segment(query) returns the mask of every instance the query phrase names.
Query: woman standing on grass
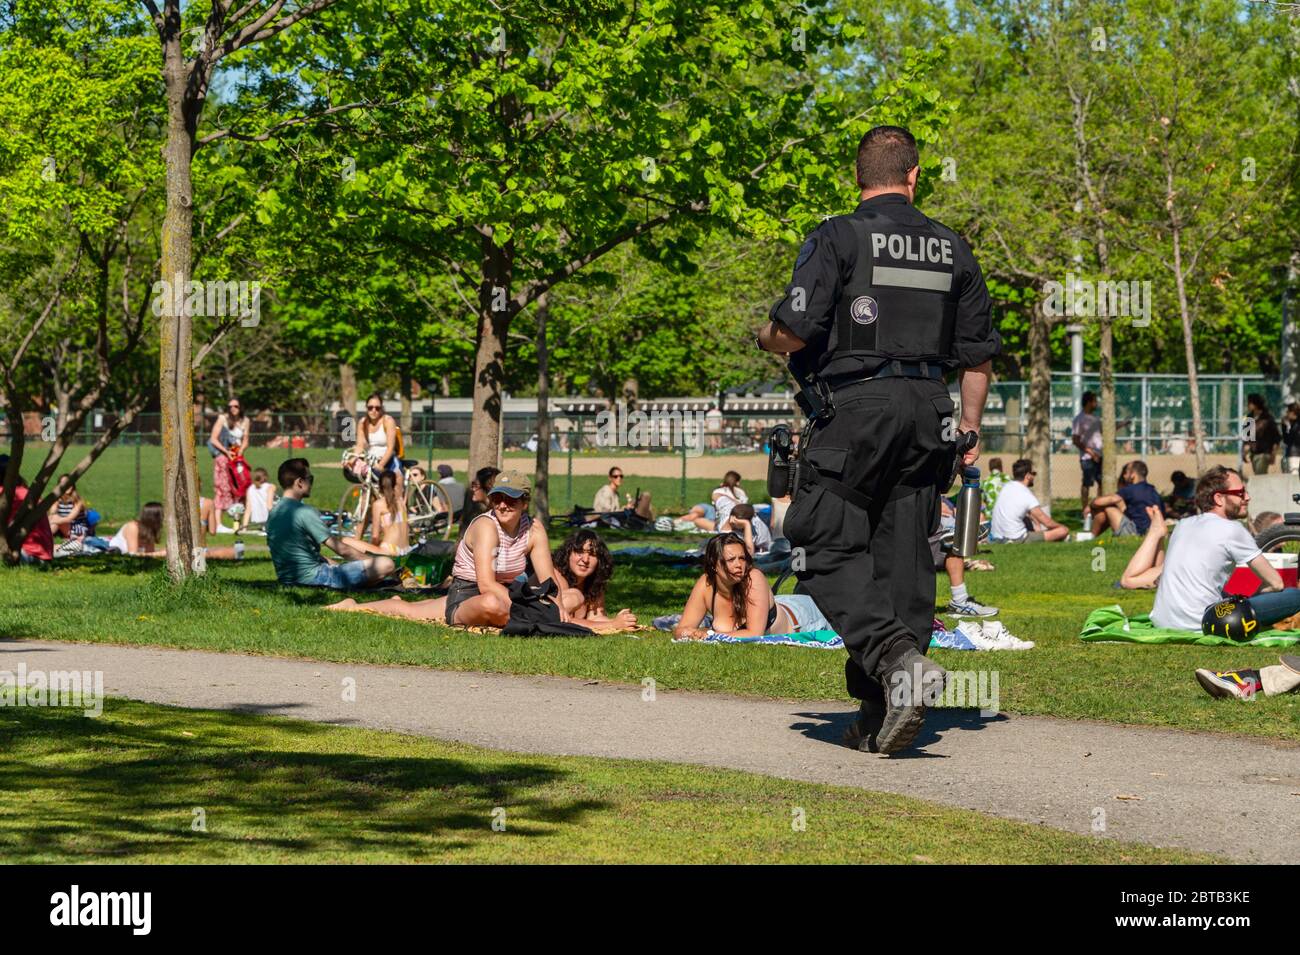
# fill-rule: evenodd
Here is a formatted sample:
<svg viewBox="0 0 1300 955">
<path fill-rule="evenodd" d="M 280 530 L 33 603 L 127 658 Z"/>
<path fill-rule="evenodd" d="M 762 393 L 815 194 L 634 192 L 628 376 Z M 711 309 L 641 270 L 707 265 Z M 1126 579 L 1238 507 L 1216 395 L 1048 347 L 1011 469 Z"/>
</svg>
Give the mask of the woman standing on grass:
<svg viewBox="0 0 1300 955">
<path fill-rule="evenodd" d="M 248 446 L 250 429 L 248 419 L 243 413 L 240 401 L 232 397 L 229 401 L 225 413 L 219 414 L 210 434 L 208 445 L 213 457 L 214 505 L 215 509 L 214 521 L 219 526 L 220 516 L 236 503 L 232 488 L 231 462 L 244 453 Z M 214 526 L 209 529 L 214 534 L 218 528 Z"/>
<path fill-rule="evenodd" d="M 553 579 L 562 592 L 566 582 L 554 569 L 545 529 L 527 513 L 531 489 L 529 478 L 512 469 L 499 473 L 488 496 L 489 511 L 474 518 L 455 550 L 452 586 L 447 596 L 425 601 L 404 602 L 400 597 L 359 605 L 350 597 L 327 608 L 331 610 L 362 611 L 419 620 L 439 620 L 456 627 L 480 626 L 503 627 L 509 621 L 510 607 L 509 585 L 526 572 L 530 561 L 539 580 Z M 560 621 L 568 623 L 573 618 L 562 602 L 558 606 Z"/>
</svg>

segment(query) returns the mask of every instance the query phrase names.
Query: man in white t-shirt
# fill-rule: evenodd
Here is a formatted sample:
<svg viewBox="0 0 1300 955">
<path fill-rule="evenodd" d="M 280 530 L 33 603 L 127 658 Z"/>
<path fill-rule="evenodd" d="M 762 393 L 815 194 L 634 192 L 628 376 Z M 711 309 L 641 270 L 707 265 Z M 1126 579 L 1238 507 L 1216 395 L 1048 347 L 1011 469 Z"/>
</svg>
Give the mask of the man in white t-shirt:
<svg viewBox="0 0 1300 955">
<path fill-rule="evenodd" d="M 1091 499 L 1089 488 L 1095 484 L 1101 488 L 1102 437 L 1100 420 L 1096 414 L 1097 400 L 1095 393 L 1088 391 L 1083 394 L 1081 400 L 1082 411 L 1072 420 L 1072 442 L 1080 453 L 1081 479 L 1081 499 L 1086 530 L 1090 530 L 1090 516 L 1088 504 Z"/>
<path fill-rule="evenodd" d="M 1011 481 L 1004 485 L 998 494 L 991 517 L 990 542 L 1062 541 L 1068 538 L 1068 529 L 1051 518 L 1031 490 L 1036 473 L 1031 462 L 1025 458 L 1013 463 Z"/>
<path fill-rule="evenodd" d="M 1209 606 L 1222 600 L 1222 589 L 1238 564 L 1248 564 L 1264 585 L 1249 601 L 1261 630 L 1300 611 L 1300 589 L 1283 587 L 1281 576 L 1271 565 L 1242 521 L 1250 499 L 1239 471 L 1217 465 L 1205 473 L 1197 483 L 1196 500 L 1201 513 L 1179 521 L 1171 536 L 1150 619 L 1159 628 L 1201 631 L 1202 617 Z"/>
</svg>

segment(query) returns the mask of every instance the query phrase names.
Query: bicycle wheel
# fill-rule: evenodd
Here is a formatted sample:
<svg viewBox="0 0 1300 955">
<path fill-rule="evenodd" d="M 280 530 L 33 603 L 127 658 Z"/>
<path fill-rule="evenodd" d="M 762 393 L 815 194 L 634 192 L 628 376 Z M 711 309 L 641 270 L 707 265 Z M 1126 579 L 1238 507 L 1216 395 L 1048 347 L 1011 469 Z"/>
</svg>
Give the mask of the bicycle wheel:
<svg viewBox="0 0 1300 955">
<path fill-rule="evenodd" d="M 1300 554 L 1300 524 L 1283 523 L 1269 528 L 1257 535 L 1256 542 L 1263 552 L 1294 554 Z"/>
<path fill-rule="evenodd" d="M 351 485 L 342 496 L 332 529 L 337 537 L 352 536 L 360 536 L 368 514 L 371 501 L 371 492 L 368 484 Z"/>
<path fill-rule="evenodd" d="M 412 537 L 417 538 L 447 539 L 451 536 L 452 525 L 450 509 L 452 504 L 445 490 L 438 483 L 429 482 L 419 486 L 411 485 L 407 487 L 406 502 L 407 517 Z"/>
</svg>

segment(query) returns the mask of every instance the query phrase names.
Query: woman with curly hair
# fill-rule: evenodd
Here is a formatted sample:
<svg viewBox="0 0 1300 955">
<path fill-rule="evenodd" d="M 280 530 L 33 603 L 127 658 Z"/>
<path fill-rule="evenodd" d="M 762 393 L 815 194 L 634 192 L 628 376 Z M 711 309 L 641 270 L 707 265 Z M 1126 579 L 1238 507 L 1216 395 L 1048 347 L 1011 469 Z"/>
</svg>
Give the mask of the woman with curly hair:
<svg viewBox="0 0 1300 955">
<path fill-rule="evenodd" d="M 561 599 L 575 621 L 598 632 L 607 632 L 626 629 L 636 625 L 636 616 L 626 607 L 611 618 L 606 614 L 605 603 L 606 587 L 613 573 L 613 557 L 607 546 L 594 530 L 583 528 L 572 533 L 553 553 L 553 566 L 568 585 L 562 590 Z"/>
</svg>

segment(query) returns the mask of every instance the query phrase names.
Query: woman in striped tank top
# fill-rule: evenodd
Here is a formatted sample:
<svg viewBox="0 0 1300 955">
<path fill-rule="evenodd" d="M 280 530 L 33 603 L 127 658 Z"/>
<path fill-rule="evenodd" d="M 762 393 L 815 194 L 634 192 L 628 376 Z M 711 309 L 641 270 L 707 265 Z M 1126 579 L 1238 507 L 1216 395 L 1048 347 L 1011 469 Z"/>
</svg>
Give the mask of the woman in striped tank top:
<svg viewBox="0 0 1300 955">
<path fill-rule="evenodd" d="M 554 567 L 544 526 L 528 515 L 531 487 L 529 478 L 512 469 L 500 473 L 491 487 L 488 498 L 489 510 L 473 519 L 459 540 L 454 559 L 451 588 L 447 596 L 425 601 L 404 601 L 399 597 L 360 605 L 350 597 L 327 608 L 334 610 L 358 610 L 420 620 L 441 620 L 450 625 L 504 627 L 510 616 L 509 585 L 531 565 L 538 580 L 553 579 L 561 592 L 568 586 Z M 559 615 L 563 622 L 571 622 L 572 613 L 559 603 Z"/>
</svg>

